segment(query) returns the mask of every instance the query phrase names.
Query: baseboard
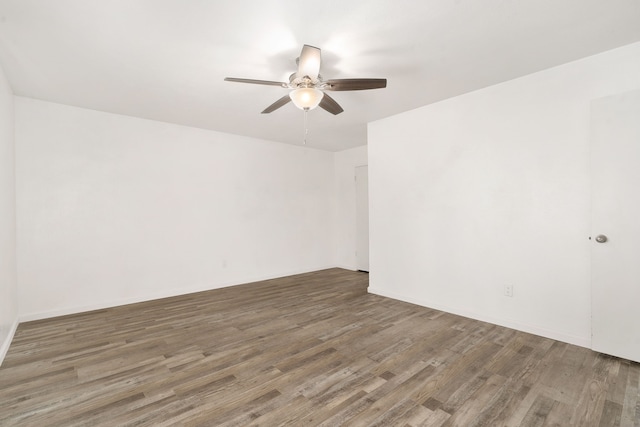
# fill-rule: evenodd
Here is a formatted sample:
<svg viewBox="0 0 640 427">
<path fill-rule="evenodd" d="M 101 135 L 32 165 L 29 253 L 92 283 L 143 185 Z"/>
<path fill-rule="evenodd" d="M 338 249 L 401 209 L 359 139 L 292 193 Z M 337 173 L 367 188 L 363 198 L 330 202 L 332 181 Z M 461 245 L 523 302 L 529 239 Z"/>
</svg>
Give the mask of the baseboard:
<svg viewBox="0 0 640 427">
<path fill-rule="evenodd" d="M 434 309 L 477 320 L 544 337 L 571 344 L 587 348 L 591 348 L 591 343 L 590 339 L 564 333 L 560 331 L 546 329 L 533 325 L 524 324 L 508 319 L 495 318 L 478 313 L 446 306 L 413 298 L 387 291 L 369 287 L 368 290 L 369 293 L 402 301 Z"/>
<path fill-rule="evenodd" d="M 318 268 L 284 272 L 272 275 L 242 277 L 237 280 L 227 282 L 217 283 L 213 285 L 205 285 L 187 288 L 181 288 L 127 298 L 119 299 L 80 306 L 67 307 L 59 309 L 49 310 L 45 312 L 25 313 L 21 313 L 19 317 L 19 322 L 26 322 L 80 313 L 142 302 L 206 291 L 255 282 L 274 279 L 323 270 L 336 267 L 332 265 Z"/>
<path fill-rule="evenodd" d="M 357 267 L 350 265 L 346 265 L 343 264 L 339 265 L 335 265 L 334 268 L 340 268 L 346 270 L 354 271 L 358 271 Z"/>
<path fill-rule="evenodd" d="M 1 366 L 8 351 L 16 331 L 19 323 L 17 318 L 13 323 L 9 331 L 9 333 L 0 347 L 0 366 Z"/>
</svg>

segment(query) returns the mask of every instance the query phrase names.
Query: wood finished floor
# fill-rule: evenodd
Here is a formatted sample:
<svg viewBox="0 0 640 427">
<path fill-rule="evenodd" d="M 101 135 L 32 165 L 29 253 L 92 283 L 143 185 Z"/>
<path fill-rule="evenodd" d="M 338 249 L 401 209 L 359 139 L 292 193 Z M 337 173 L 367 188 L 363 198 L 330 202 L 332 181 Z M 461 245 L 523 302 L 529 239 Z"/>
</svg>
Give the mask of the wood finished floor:
<svg viewBox="0 0 640 427">
<path fill-rule="evenodd" d="M 21 324 L 0 370 L 0 426 L 250 426 L 316 426 L 640 426 L 640 365 L 568 344 L 366 293 L 368 274 L 332 269 L 313 273 L 68 316 Z"/>
</svg>

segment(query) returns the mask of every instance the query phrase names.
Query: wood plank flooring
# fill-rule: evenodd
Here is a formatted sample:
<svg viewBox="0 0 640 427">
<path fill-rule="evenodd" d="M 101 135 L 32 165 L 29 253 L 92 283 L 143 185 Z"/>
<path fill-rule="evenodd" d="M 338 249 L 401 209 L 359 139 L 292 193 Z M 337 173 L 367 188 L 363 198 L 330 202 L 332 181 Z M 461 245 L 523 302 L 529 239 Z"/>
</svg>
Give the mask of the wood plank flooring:
<svg viewBox="0 0 640 427">
<path fill-rule="evenodd" d="M 10 426 L 484 426 L 640 426 L 640 365 L 568 344 L 366 293 L 368 274 L 332 269 L 301 275 L 68 316 L 21 324 L 0 370 L 0 426 Z"/>
</svg>

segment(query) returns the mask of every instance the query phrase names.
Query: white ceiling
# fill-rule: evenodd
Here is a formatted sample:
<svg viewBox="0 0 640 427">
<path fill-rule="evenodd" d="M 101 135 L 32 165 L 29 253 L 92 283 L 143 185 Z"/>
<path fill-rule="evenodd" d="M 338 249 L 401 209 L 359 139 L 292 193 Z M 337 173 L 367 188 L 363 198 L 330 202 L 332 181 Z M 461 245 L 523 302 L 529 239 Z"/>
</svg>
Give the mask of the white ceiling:
<svg viewBox="0 0 640 427">
<path fill-rule="evenodd" d="M 223 82 L 225 76 L 285 81 L 296 68 L 295 61 L 304 43 L 322 48 L 324 78 L 387 77 L 389 87 L 379 90 L 330 93 L 346 110 L 336 117 L 320 109 L 310 112 L 308 146 L 329 150 L 339 150 L 366 144 L 366 123 L 381 118 L 640 40 L 640 0 L 392 0 L 363 1 L 331 0 L 308 2 L 296 0 L 54 0 L 0 0 L 0 61 L 16 95 L 99 110 L 301 145 L 303 137 L 303 113 L 290 104 L 266 116 L 259 112 L 286 93 L 283 88 Z"/>
</svg>

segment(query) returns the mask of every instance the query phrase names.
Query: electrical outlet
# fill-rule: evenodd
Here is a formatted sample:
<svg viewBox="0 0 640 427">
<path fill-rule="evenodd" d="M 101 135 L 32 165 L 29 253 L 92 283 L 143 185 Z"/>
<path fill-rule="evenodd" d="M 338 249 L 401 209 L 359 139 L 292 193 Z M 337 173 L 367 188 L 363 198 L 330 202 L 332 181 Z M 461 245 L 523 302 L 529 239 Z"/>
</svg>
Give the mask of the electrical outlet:
<svg viewBox="0 0 640 427">
<path fill-rule="evenodd" d="M 508 284 L 504 286 L 504 295 L 508 297 L 513 297 L 513 286 L 512 284 Z"/>
</svg>

